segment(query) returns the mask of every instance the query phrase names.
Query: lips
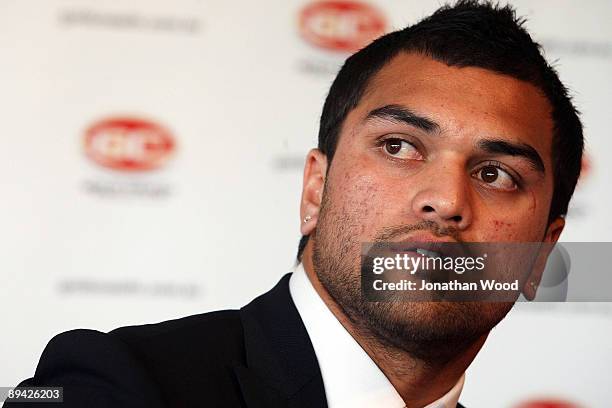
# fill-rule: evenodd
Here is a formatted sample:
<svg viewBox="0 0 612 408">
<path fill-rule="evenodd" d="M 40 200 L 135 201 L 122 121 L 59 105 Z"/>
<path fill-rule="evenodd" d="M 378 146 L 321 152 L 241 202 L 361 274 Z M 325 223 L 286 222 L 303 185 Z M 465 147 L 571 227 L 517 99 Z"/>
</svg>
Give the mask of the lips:
<svg viewBox="0 0 612 408">
<path fill-rule="evenodd" d="M 425 249 L 420 248 L 416 248 L 416 252 L 422 256 L 423 256 L 431 258 L 440 258 L 441 256 L 441 254 L 437 252 Z"/>
<path fill-rule="evenodd" d="M 421 262 L 410 271 L 410 275 L 414 278 L 418 278 L 430 281 L 446 281 L 451 278 L 455 277 L 452 266 L 449 269 L 449 265 L 454 265 L 456 259 L 461 257 L 466 258 L 471 257 L 471 252 L 468 244 L 458 242 L 440 238 L 430 234 L 418 233 L 410 236 L 400 241 L 390 242 L 379 241 L 374 243 L 367 251 L 367 256 L 373 258 L 396 258 L 396 256 L 414 258 L 422 258 Z M 408 267 L 397 267 L 402 270 Z"/>
<path fill-rule="evenodd" d="M 437 259 L 434 263 L 428 263 L 428 265 L 434 265 L 423 269 L 418 269 L 412 274 L 416 278 L 432 282 L 446 282 L 456 277 L 452 269 L 447 269 L 441 265 L 446 263 L 451 258 L 467 257 L 471 256 L 470 251 L 467 245 L 454 241 L 447 241 L 435 240 L 428 236 L 426 241 L 416 242 L 412 240 L 408 242 L 404 241 L 392 244 L 390 248 L 394 252 L 411 256 L 420 256 L 426 258 Z"/>
<path fill-rule="evenodd" d="M 427 241 L 421 242 L 412 240 L 408 242 L 404 241 L 392 244 L 392 247 L 401 252 L 415 252 L 422 256 L 426 256 L 432 258 L 453 258 L 470 256 L 470 250 L 464 245 L 455 241 Z"/>
</svg>

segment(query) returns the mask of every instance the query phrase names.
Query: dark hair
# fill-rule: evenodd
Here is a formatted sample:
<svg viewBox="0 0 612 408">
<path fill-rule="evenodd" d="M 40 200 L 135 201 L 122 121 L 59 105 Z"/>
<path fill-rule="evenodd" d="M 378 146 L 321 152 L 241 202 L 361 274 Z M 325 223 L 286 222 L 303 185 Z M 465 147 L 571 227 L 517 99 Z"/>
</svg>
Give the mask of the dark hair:
<svg viewBox="0 0 612 408">
<path fill-rule="evenodd" d="M 566 88 L 561 82 L 555 69 L 547 63 L 541 52 L 541 46 L 534 42 L 523 26 L 525 19 L 517 17 L 513 7 L 472 0 L 461 0 L 452 5 L 446 5 L 416 24 L 380 37 L 347 59 L 334 80 L 324 104 L 319 127 L 318 148 L 328 157 L 328 170 L 333 158 L 342 125 L 348 113 L 357 106 L 367 87 L 370 80 L 384 65 L 401 52 L 412 52 L 421 54 L 451 66 L 462 67 L 479 67 L 516 78 L 533 84 L 547 97 L 552 107 L 551 115 L 554 127 L 552 149 L 554 172 L 554 191 L 549 212 L 549 222 L 566 213 L 580 173 L 583 144 L 582 124 Z M 309 236 L 302 236 L 299 245 L 297 258 L 301 261 L 301 255 Z"/>
</svg>

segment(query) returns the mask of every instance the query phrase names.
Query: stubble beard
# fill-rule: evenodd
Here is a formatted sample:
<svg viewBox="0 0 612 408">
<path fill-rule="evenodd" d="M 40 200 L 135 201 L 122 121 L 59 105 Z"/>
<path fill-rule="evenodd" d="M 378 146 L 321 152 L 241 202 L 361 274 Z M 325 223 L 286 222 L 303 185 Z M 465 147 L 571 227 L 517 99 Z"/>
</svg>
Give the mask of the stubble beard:
<svg viewBox="0 0 612 408">
<path fill-rule="evenodd" d="M 355 239 L 361 227 L 351 215 L 337 210 L 332 206 L 326 191 L 324 191 L 316 230 L 310 235 L 313 241 L 313 266 L 318 279 L 331 297 L 360 334 L 378 343 L 392 355 L 403 352 L 429 366 L 441 366 L 461 354 L 491 330 L 512 308 L 514 302 L 412 302 L 404 301 L 378 302 L 368 301 L 361 292 L 360 261 L 361 242 Z"/>
</svg>

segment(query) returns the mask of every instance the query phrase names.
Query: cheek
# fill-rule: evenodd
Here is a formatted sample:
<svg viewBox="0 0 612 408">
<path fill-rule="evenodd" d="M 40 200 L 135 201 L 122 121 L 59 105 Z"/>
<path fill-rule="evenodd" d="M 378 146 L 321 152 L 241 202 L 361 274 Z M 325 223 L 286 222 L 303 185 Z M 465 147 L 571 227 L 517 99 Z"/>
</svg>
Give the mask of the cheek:
<svg viewBox="0 0 612 408">
<path fill-rule="evenodd" d="M 492 221 L 493 225 L 494 232 L 498 232 L 506 230 L 510 230 L 514 227 L 512 223 L 500 220 L 495 219 Z"/>
<path fill-rule="evenodd" d="M 528 191 L 521 199 L 506 206 L 479 208 L 476 209 L 482 217 L 475 217 L 480 220 L 473 226 L 475 231 L 481 230 L 478 241 L 501 242 L 532 242 L 541 241 L 547 224 L 548 214 L 548 207 L 541 204 L 547 202 L 546 197 L 542 197 L 532 191 Z"/>
<path fill-rule="evenodd" d="M 335 214 L 335 218 L 340 222 L 346 223 L 345 228 L 349 228 L 354 233 L 360 236 L 370 237 L 370 231 L 374 231 L 384 217 L 384 214 L 389 205 L 388 194 L 386 187 L 370 174 L 358 174 L 354 172 L 347 172 L 342 175 L 329 180 L 332 192 L 330 196 L 330 204 L 340 214 Z"/>
<path fill-rule="evenodd" d="M 495 218 L 489 221 L 489 226 L 486 238 L 480 240 L 490 242 L 532 242 L 541 240 L 541 229 L 539 223 L 533 222 L 531 217 L 524 218 L 518 217 L 512 217 L 511 220 L 504 218 Z M 520 221 L 522 220 L 527 220 L 528 222 Z"/>
<path fill-rule="evenodd" d="M 510 222 L 506 220 L 500 219 L 491 220 L 489 231 L 490 237 L 487 241 L 495 242 L 500 241 L 514 241 L 519 234 L 520 236 L 520 231 L 517 231 L 517 226 L 514 222 Z"/>
<path fill-rule="evenodd" d="M 532 191 L 530 191 L 529 194 L 529 206 L 528 210 L 531 214 L 532 216 L 535 215 L 536 211 L 536 204 L 537 202 L 535 193 Z"/>
</svg>

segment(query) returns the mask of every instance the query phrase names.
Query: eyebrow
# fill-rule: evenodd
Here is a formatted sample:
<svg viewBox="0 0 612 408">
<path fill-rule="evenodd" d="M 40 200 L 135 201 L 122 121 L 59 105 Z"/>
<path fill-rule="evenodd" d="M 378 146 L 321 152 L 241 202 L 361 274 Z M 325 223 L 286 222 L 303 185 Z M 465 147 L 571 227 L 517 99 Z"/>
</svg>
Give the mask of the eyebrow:
<svg viewBox="0 0 612 408">
<path fill-rule="evenodd" d="M 493 154 L 499 154 L 522 157 L 528 161 L 529 161 L 532 167 L 533 168 L 541 173 L 545 174 L 545 167 L 542 158 L 532 146 L 524 143 L 514 143 L 503 140 L 493 140 L 489 139 L 487 140 L 482 140 L 477 143 L 478 147 L 488 153 Z"/>
<path fill-rule="evenodd" d="M 417 128 L 429 133 L 437 132 L 440 130 L 440 126 L 432 120 L 416 113 L 409 109 L 399 105 L 388 105 L 372 110 L 366 117 L 365 122 L 374 119 L 381 119 L 394 122 L 403 123 Z"/>
</svg>

